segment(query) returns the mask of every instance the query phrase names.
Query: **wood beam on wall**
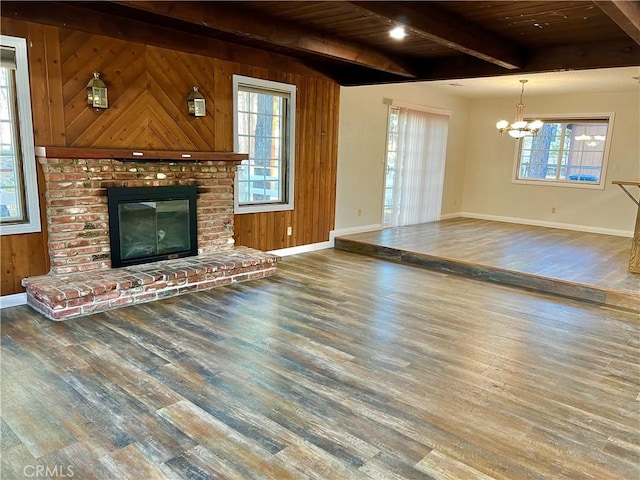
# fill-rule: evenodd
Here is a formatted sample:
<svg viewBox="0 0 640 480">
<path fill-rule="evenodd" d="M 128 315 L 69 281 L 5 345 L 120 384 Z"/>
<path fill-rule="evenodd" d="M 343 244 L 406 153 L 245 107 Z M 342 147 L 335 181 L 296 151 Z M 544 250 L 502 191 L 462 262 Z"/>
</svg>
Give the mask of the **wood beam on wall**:
<svg viewBox="0 0 640 480">
<path fill-rule="evenodd" d="M 640 2 L 636 1 L 606 0 L 597 0 L 593 2 L 610 18 L 640 46 Z"/>
<path fill-rule="evenodd" d="M 214 2 L 162 2 L 140 1 L 123 1 L 114 3 L 180 20 L 201 26 L 299 51 L 323 56 L 414 79 L 414 74 L 398 61 L 369 47 L 344 40 L 315 33 L 273 18 L 259 18 L 253 14 L 249 20 L 247 13 L 232 9 L 228 4 L 219 5 Z"/>
<path fill-rule="evenodd" d="M 48 25 L 149 45 L 236 62 L 267 67 L 279 64 L 282 69 L 304 75 L 323 76 L 322 72 L 313 69 L 294 58 L 249 47 L 189 33 L 101 12 L 82 7 L 83 3 L 70 4 L 59 2 L 25 2 L 3 1 L 0 13 L 2 17 Z"/>
<path fill-rule="evenodd" d="M 526 73 L 540 73 L 556 71 L 619 67 L 640 65 L 640 46 L 631 41 L 620 40 L 608 42 L 601 42 L 572 45 L 547 47 L 531 51 L 527 62 L 519 72 Z M 423 69 L 418 73 L 423 80 L 437 80 L 448 79 L 458 76 L 462 78 L 483 77 L 504 75 L 511 73 L 495 65 L 484 62 L 476 58 L 463 56 L 449 58 L 435 59 L 424 63 Z"/>
<path fill-rule="evenodd" d="M 402 24 L 413 33 L 438 44 L 510 70 L 521 68 L 524 64 L 524 51 L 519 48 L 512 43 L 462 18 L 452 15 L 437 7 L 426 2 L 415 3 L 410 9 L 397 2 L 357 2 L 348 2 L 359 9 L 380 19 L 390 21 L 394 24 Z"/>
</svg>

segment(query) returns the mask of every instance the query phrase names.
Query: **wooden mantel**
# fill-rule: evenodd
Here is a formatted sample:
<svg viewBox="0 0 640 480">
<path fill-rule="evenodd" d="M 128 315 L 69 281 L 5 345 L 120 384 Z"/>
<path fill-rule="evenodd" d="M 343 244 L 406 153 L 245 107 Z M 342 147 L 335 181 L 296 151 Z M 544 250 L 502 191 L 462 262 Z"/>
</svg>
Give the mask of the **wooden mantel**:
<svg viewBox="0 0 640 480">
<path fill-rule="evenodd" d="M 142 161 L 219 161 L 240 162 L 247 159 L 249 155 L 231 152 L 176 151 L 162 150 L 122 149 L 98 148 L 80 148 L 49 146 L 35 146 L 35 153 L 37 157 L 48 158 L 102 159 L 113 159 L 125 161 L 129 160 Z"/>
</svg>

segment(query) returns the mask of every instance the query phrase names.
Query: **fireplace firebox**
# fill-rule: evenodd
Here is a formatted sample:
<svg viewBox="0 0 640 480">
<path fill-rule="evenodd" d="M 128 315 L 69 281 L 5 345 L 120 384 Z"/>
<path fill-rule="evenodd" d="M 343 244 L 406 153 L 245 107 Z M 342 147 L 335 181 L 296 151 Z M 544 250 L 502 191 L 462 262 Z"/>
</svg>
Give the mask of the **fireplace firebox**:
<svg viewBox="0 0 640 480">
<path fill-rule="evenodd" d="M 107 189 L 110 234 L 111 264 L 114 268 L 197 255 L 198 251 L 197 242 L 196 204 L 197 190 L 196 185 L 186 186 L 141 187 L 116 187 Z"/>
</svg>

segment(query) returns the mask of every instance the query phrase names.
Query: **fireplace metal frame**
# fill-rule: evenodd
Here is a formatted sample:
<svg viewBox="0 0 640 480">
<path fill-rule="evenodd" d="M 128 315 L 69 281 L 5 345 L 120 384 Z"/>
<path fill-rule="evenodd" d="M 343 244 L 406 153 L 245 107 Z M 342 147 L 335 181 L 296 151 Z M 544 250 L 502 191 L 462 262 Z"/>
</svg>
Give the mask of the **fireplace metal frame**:
<svg viewBox="0 0 640 480">
<path fill-rule="evenodd" d="M 144 187 L 113 187 L 107 188 L 109 222 L 110 231 L 109 231 L 111 250 L 111 267 L 116 268 L 190 256 L 196 256 L 198 252 L 197 223 L 197 211 L 196 207 L 197 195 L 197 186 L 193 185 L 179 186 Z M 189 249 L 169 254 L 161 254 L 132 259 L 121 259 L 120 231 L 118 219 L 118 204 L 148 201 L 189 200 L 189 214 L 190 244 Z"/>
</svg>

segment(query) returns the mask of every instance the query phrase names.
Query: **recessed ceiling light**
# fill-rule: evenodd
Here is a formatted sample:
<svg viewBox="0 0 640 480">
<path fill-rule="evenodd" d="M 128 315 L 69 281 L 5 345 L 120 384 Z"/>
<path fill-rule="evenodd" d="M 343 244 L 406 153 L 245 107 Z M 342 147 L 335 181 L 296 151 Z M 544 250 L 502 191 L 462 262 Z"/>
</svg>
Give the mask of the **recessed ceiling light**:
<svg viewBox="0 0 640 480">
<path fill-rule="evenodd" d="M 405 30 L 403 26 L 398 26 L 394 28 L 389 32 L 389 33 L 391 37 L 395 39 L 400 40 L 404 39 L 407 35 Z"/>
</svg>

